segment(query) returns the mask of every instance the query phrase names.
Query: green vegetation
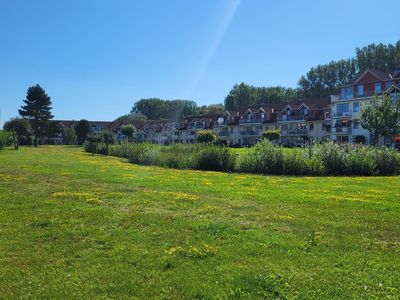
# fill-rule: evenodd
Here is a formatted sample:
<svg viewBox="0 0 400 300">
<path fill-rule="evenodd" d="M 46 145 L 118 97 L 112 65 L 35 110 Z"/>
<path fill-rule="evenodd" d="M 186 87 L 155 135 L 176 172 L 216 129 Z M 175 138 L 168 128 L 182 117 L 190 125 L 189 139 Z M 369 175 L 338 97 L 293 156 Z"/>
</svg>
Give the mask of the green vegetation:
<svg viewBox="0 0 400 300">
<path fill-rule="evenodd" d="M 313 176 L 330 175 L 342 176 L 347 175 L 360 175 L 364 176 L 381 175 L 400 175 L 400 154 L 395 150 L 384 148 L 378 148 L 347 144 L 337 144 L 330 142 L 315 145 L 305 148 L 287 149 L 264 140 L 251 148 L 242 150 L 232 149 L 220 145 L 206 144 L 162 146 L 148 143 L 138 144 L 124 143 L 110 148 L 107 144 L 96 139 L 93 143 L 92 139 L 85 144 L 85 150 L 89 152 L 126 158 L 132 163 L 145 165 L 153 165 L 181 169 L 196 169 L 200 170 L 236 172 L 277 175 L 309 175 Z"/>
<path fill-rule="evenodd" d="M 197 142 L 200 143 L 210 144 L 216 141 L 217 137 L 217 135 L 215 131 L 211 130 L 200 130 L 197 135 Z"/>
<path fill-rule="evenodd" d="M 270 141 L 279 141 L 281 134 L 280 136 L 280 131 L 279 129 L 277 130 L 267 130 L 263 132 L 262 137 Z"/>
<path fill-rule="evenodd" d="M 28 119 L 34 136 L 34 146 L 37 147 L 42 138 L 43 138 L 54 133 L 54 128 L 51 128 L 50 124 L 50 120 L 54 117 L 51 113 L 52 106 L 51 98 L 47 95 L 45 91 L 40 85 L 37 84 L 28 88 L 27 93 L 26 99 L 23 100 L 24 104 L 19 110 L 19 114 L 24 118 Z"/>
<path fill-rule="evenodd" d="M 16 149 L 17 151 L 20 143 L 20 140 L 24 138 L 25 137 L 30 135 L 30 124 L 28 120 L 27 119 L 19 118 L 14 118 L 7 121 L 4 125 L 4 129 L 11 135 L 15 151 Z"/>
<path fill-rule="evenodd" d="M 387 136 L 394 136 L 400 134 L 400 99 L 393 100 L 388 94 L 383 96 L 374 96 L 369 103 L 362 108 L 360 116 L 362 126 L 370 131 L 373 138 L 372 143 L 376 146 L 380 137 Z"/>
<path fill-rule="evenodd" d="M 400 228 L 399 177 L 278 177 L 167 169 L 134 165 L 115 157 L 95 156 L 82 152 L 81 148 L 52 146 L 0 152 L 0 200 L 1 206 L 0 291 L 3 298 L 137 298 L 208 299 L 212 298 L 327 299 L 396 299 L 400 292 Z"/>
</svg>

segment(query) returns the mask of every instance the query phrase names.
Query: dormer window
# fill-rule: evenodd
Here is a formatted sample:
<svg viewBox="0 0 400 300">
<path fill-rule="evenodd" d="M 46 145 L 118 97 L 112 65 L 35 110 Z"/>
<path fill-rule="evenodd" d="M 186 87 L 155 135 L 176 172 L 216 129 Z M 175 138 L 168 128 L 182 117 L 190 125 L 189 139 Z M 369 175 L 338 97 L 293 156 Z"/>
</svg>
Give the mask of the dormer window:
<svg viewBox="0 0 400 300">
<path fill-rule="evenodd" d="M 359 97 L 364 95 L 364 85 L 358 85 L 357 88 L 357 93 Z"/>
</svg>

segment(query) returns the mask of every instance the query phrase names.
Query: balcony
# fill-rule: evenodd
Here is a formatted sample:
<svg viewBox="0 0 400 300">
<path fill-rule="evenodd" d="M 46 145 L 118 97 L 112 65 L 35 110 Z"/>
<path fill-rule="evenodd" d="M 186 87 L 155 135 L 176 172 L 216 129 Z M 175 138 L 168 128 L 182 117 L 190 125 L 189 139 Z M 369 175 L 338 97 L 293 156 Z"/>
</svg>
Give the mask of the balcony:
<svg viewBox="0 0 400 300">
<path fill-rule="evenodd" d="M 335 117 L 352 117 L 352 113 L 350 112 L 334 112 L 333 115 Z"/>
<path fill-rule="evenodd" d="M 239 133 L 243 136 L 261 136 L 262 132 L 258 130 L 249 130 L 247 131 L 242 131 Z"/>
<path fill-rule="evenodd" d="M 282 130 L 281 134 L 284 135 L 306 135 L 308 134 L 308 130 L 306 129 L 300 128 L 298 129 L 292 129 Z"/>
<path fill-rule="evenodd" d="M 259 123 L 263 123 L 264 119 L 260 118 L 254 118 L 252 119 L 241 119 L 239 120 L 239 124 L 244 124 Z"/>
<path fill-rule="evenodd" d="M 219 132 L 218 135 L 224 137 L 228 137 L 229 136 L 229 132 L 227 131 L 221 131 L 223 132 Z"/>
<path fill-rule="evenodd" d="M 282 116 L 278 116 L 278 122 L 283 122 L 300 121 L 305 121 L 307 116 L 305 115 L 280 115 Z"/>
<path fill-rule="evenodd" d="M 332 129 L 332 133 L 348 134 L 352 133 L 351 132 L 351 127 L 333 127 Z"/>
</svg>

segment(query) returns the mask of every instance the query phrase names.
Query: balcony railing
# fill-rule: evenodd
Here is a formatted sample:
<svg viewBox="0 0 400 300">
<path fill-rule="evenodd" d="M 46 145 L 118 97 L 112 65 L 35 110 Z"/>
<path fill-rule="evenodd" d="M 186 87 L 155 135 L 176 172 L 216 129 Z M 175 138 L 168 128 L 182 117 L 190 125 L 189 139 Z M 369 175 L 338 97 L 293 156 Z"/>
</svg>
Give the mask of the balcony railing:
<svg viewBox="0 0 400 300">
<path fill-rule="evenodd" d="M 278 122 L 295 121 L 305 121 L 307 116 L 305 115 L 291 115 L 293 116 L 287 115 L 280 115 L 282 116 L 278 116 Z"/>
<path fill-rule="evenodd" d="M 333 127 L 332 129 L 332 133 L 351 133 L 351 127 Z"/>
<path fill-rule="evenodd" d="M 240 119 L 239 122 L 241 124 L 256 123 L 262 123 L 264 119 L 258 118 L 255 118 L 251 119 Z"/>
<path fill-rule="evenodd" d="M 246 131 L 241 131 L 240 134 L 246 136 L 259 136 L 263 133 L 261 131 L 255 130 L 250 130 Z"/>
<path fill-rule="evenodd" d="M 225 131 L 223 131 L 219 133 L 220 136 L 224 136 L 225 137 L 229 136 L 229 132 Z"/>
<path fill-rule="evenodd" d="M 352 115 L 352 113 L 350 112 L 334 112 L 333 115 L 335 117 L 351 117 Z"/>
<path fill-rule="evenodd" d="M 282 130 L 281 134 L 284 135 L 306 135 L 308 134 L 308 130 L 306 129 L 290 129 L 286 130 Z"/>
</svg>

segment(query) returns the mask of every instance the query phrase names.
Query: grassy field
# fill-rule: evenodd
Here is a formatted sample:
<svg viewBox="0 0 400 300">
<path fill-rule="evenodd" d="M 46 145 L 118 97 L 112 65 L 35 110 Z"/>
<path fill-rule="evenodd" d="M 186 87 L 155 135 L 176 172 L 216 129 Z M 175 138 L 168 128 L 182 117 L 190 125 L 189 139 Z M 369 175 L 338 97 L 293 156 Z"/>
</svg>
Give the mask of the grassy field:
<svg viewBox="0 0 400 300">
<path fill-rule="evenodd" d="M 194 171 L 184 171 L 132 165 L 118 158 L 87 155 L 80 147 L 54 147 L 0 150 L 0 298 L 156 298 L 169 299 L 186 298 L 213 299 L 217 298 L 362 299 L 400 299 L 400 177 L 315 177 L 274 177 Z"/>
</svg>

